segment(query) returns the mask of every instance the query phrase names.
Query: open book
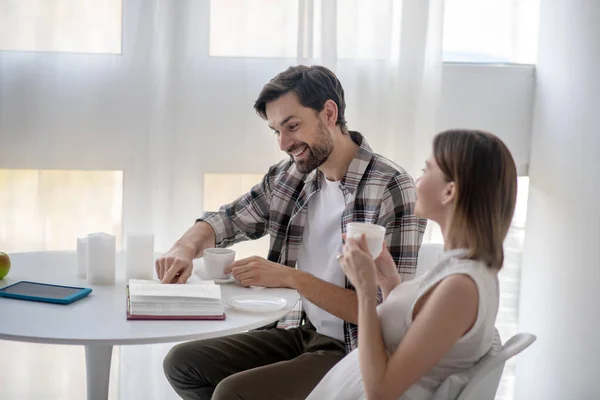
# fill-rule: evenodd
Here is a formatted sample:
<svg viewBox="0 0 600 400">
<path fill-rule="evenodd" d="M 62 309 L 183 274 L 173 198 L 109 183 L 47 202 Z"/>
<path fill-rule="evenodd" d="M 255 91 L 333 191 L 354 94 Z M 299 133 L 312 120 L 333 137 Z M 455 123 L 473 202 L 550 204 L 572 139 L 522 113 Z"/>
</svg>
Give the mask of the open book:
<svg viewBox="0 0 600 400">
<path fill-rule="evenodd" d="M 205 281 L 199 284 L 162 284 L 158 282 L 145 280 L 136 280 L 130 279 L 127 294 L 127 320 L 143 320 L 154 319 L 179 320 L 225 319 L 224 309 L 221 300 L 221 288 L 212 281 Z"/>
</svg>

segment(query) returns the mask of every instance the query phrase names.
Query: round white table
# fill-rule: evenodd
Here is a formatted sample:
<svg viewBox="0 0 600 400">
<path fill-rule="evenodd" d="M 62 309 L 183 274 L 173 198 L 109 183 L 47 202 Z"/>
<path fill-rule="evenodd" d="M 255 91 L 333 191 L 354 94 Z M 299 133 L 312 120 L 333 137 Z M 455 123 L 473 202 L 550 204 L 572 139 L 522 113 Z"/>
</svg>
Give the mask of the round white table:
<svg viewBox="0 0 600 400">
<path fill-rule="evenodd" d="M 174 342 L 223 336 L 261 327 L 276 321 L 292 309 L 298 300 L 298 293 L 291 289 L 264 289 L 260 290 L 245 288 L 237 284 L 221 284 L 226 316 L 224 321 L 126 321 L 126 285 L 124 275 L 124 254 L 117 254 L 117 264 L 116 284 L 108 286 L 89 285 L 86 280 L 77 277 L 76 254 L 72 252 L 32 252 L 10 254 L 12 265 L 10 273 L 0 283 L 2 287 L 24 280 L 54 284 L 89 287 L 93 290 L 90 295 L 69 305 L 61 305 L 4 298 L 0 298 L 0 339 L 37 343 L 81 345 L 85 346 L 87 400 L 107 400 L 112 350 L 114 345 L 129 345 Z M 276 312 L 263 313 L 241 312 L 227 306 L 227 300 L 234 296 L 243 294 L 270 295 L 282 297 L 287 301 L 286 307 Z M 199 279 L 193 275 L 189 282 Z"/>
</svg>

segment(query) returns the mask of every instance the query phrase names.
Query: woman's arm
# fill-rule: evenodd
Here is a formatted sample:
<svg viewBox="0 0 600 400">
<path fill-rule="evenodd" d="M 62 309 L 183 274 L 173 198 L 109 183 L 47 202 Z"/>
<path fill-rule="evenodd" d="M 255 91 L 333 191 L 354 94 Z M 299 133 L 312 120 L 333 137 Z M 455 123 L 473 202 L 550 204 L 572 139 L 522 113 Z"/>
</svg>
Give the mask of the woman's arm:
<svg viewBox="0 0 600 400">
<path fill-rule="evenodd" d="M 396 399 L 433 367 L 473 325 L 477 318 L 478 300 L 478 293 L 476 285 L 467 275 L 454 275 L 445 279 L 435 287 L 415 317 L 413 322 L 402 341 L 391 357 L 387 356 L 381 332 L 380 322 L 376 310 L 376 292 L 369 290 L 358 291 L 359 309 L 359 359 L 366 395 L 368 400 Z"/>
</svg>

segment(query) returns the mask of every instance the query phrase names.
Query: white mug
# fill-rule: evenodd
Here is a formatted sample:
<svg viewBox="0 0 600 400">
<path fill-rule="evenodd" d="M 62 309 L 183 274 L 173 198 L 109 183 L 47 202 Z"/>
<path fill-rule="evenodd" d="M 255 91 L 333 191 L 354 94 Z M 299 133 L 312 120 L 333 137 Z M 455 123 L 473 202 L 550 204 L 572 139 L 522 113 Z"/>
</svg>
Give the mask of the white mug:
<svg viewBox="0 0 600 400">
<path fill-rule="evenodd" d="M 369 251 L 375 260 L 381 253 L 384 241 L 386 230 L 383 226 L 367 223 L 352 222 L 347 225 L 346 236 L 348 238 L 352 238 L 358 240 L 360 239 L 361 235 L 365 235 Z"/>
<path fill-rule="evenodd" d="M 207 279 L 228 279 L 230 275 L 223 272 L 225 268 L 231 265 L 235 260 L 235 251 L 231 249 L 219 248 L 209 248 L 204 250 L 203 254 L 204 264 L 204 274 Z"/>
</svg>

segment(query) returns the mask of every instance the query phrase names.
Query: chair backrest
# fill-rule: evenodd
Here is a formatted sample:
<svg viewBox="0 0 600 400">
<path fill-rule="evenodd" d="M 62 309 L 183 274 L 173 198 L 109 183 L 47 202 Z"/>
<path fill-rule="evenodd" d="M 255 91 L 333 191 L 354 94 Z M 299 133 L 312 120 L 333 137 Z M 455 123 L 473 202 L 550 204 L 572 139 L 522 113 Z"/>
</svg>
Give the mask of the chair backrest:
<svg viewBox="0 0 600 400">
<path fill-rule="evenodd" d="M 528 333 L 518 333 L 512 337 L 503 345 L 498 353 L 490 357 L 484 357 L 477 366 L 472 376 L 462 390 L 456 400 L 493 400 L 496 394 L 506 361 L 531 345 L 536 340 L 536 336 Z"/>
<path fill-rule="evenodd" d="M 416 276 L 420 276 L 427 271 L 431 269 L 438 263 L 440 255 L 443 253 L 443 244 L 427 243 L 423 243 L 420 248 L 418 256 L 417 266 L 416 271 Z"/>
</svg>

